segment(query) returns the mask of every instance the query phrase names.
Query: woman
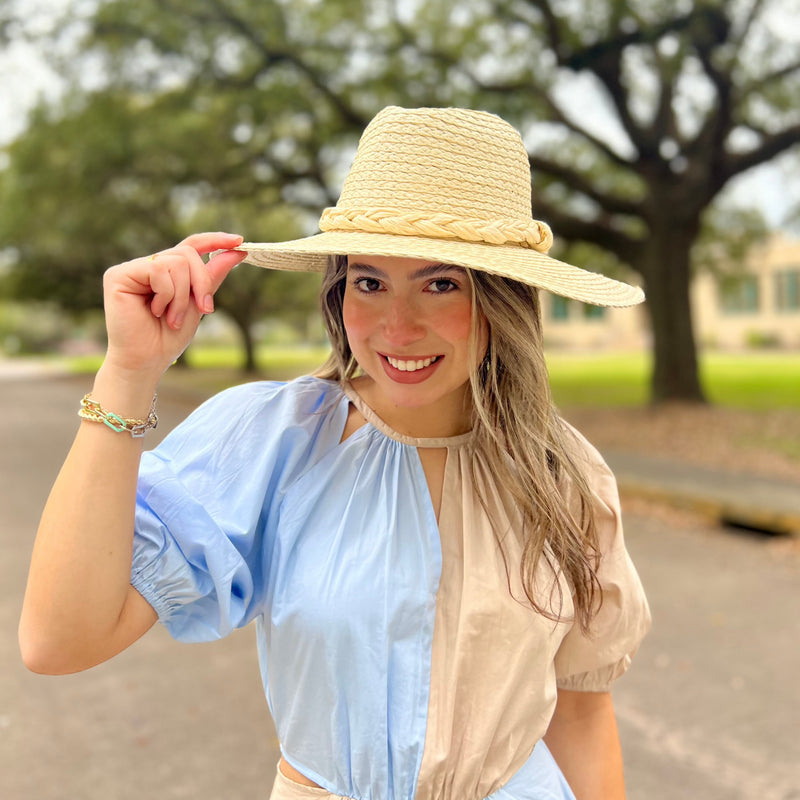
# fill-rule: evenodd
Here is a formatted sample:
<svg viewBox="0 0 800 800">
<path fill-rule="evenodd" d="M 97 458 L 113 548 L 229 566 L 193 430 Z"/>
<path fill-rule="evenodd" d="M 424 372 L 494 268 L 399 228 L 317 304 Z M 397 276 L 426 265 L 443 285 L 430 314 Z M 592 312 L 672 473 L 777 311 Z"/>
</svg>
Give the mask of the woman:
<svg viewBox="0 0 800 800">
<path fill-rule="evenodd" d="M 45 508 L 33 556 L 19 636 L 26 663 L 36 671 L 59 673 L 85 669 L 122 651 L 160 619 L 178 640 L 213 639 L 256 619 L 264 687 L 282 744 L 273 800 L 314 797 L 393 798 L 623 798 L 622 762 L 608 687 L 625 670 L 649 623 L 646 600 L 623 543 L 614 479 L 597 453 L 555 414 L 550 400 L 542 349 L 537 287 L 602 305 L 631 305 L 643 299 L 640 290 L 550 259 L 548 226 L 531 218 L 528 158 L 517 132 L 494 115 L 464 110 L 387 108 L 366 129 L 338 204 L 321 217 L 322 234 L 295 242 L 248 244 L 229 234 L 200 234 L 167 251 L 111 268 L 104 278 L 109 352 L 80 413 L 85 420 Z M 256 383 L 229 390 L 208 401 L 154 451 L 141 456 L 139 438 L 155 424 L 154 393 L 160 376 L 189 342 L 227 272 L 243 258 L 268 268 L 326 270 L 321 298 L 334 353 L 321 373 L 286 384 Z M 223 250 L 204 265 L 200 254 Z"/>
</svg>

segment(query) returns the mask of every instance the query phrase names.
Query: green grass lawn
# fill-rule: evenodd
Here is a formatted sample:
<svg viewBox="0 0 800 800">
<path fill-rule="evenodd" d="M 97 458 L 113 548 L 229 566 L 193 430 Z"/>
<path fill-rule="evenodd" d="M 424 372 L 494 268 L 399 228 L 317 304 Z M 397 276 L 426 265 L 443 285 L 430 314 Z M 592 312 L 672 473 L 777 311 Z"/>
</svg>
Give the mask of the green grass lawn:
<svg viewBox="0 0 800 800">
<path fill-rule="evenodd" d="M 711 353 L 701 356 L 701 377 L 709 398 L 714 404 L 745 409 L 800 408 L 800 353 L 774 352 L 754 352 L 743 354 Z M 638 353 L 573 354 L 556 351 L 548 353 L 547 360 L 556 404 L 564 408 L 580 406 L 639 406 L 647 403 L 650 366 L 650 355 Z M 238 372 L 241 355 L 237 348 L 213 348 L 193 347 L 188 355 L 193 370 L 181 371 L 180 383 L 211 390 L 252 378 Z M 258 378 L 285 379 L 310 372 L 323 362 L 327 354 L 326 348 L 262 348 L 257 352 L 260 368 Z M 98 369 L 100 358 L 71 359 L 70 365 L 76 372 L 90 372 Z"/>
<path fill-rule="evenodd" d="M 313 370 L 325 361 L 330 350 L 326 347 L 259 347 L 256 356 L 259 366 L 259 377 L 274 379 L 284 379 L 298 376 Z M 193 346 L 187 354 L 189 366 L 194 370 L 228 371 L 235 379 L 237 370 L 243 359 L 241 348 L 233 346 L 217 347 Z M 93 355 L 70 358 L 68 362 L 70 370 L 77 373 L 90 373 L 96 371 L 102 362 L 102 356 Z"/>
<path fill-rule="evenodd" d="M 800 353 L 708 353 L 701 356 L 700 363 L 701 380 L 711 402 L 718 405 L 745 409 L 800 408 Z M 613 354 L 579 355 L 549 352 L 547 360 L 556 404 L 563 407 L 578 406 L 638 406 L 647 402 L 651 359 L 647 354 Z"/>
</svg>

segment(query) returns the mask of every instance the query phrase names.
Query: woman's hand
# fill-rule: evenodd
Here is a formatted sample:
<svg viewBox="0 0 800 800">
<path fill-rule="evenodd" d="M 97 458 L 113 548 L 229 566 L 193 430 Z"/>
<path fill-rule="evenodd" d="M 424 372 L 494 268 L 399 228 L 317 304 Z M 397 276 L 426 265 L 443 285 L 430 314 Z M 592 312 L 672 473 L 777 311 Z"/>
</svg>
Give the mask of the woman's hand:
<svg viewBox="0 0 800 800">
<path fill-rule="evenodd" d="M 168 367 L 185 349 L 193 338 L 202 315 L 214 311 L 213 296 L 230 271 L 245 258 L 246 253 L 229 251 L 242 243 L 242 236 L 224 233 L 201 233 L 189 236 L 176 246 L 150 256 L 139 258 L 110 268 L 104 275 L 104 300 L 108 338 L 108 348 L 104 368 L 121 371 L 127 374 L 145 374 L 157 381 Z M 225 250 L 204 263 L 201 256 L 217 250 Z"/>
</svg>

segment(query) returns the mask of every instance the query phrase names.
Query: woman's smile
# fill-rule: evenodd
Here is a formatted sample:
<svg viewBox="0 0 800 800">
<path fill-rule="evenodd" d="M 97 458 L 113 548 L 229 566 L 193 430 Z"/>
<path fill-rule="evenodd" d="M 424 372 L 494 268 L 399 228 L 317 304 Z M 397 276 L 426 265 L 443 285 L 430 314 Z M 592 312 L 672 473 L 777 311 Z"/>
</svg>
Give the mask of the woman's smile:
<svg viewBox="0 0 800 800">
<path fill-rule="evenodd" d="M 430 378 L 441 363 L 444 356 L 412 357 L 399 358 L 381 354 L 383 358 L 383 368 L 389 378 L 401 384 L 418 384 Z"/>
<path fill-rule="evenodd" d="M 402 357 L 394 357 L 384 354 L 382 354 L 389 364 L 397 370 L 411 372 L 423 369 L 438 361 L 442 357 L 438 356 L 418 357 L 414 358 Z"/>
</svg>

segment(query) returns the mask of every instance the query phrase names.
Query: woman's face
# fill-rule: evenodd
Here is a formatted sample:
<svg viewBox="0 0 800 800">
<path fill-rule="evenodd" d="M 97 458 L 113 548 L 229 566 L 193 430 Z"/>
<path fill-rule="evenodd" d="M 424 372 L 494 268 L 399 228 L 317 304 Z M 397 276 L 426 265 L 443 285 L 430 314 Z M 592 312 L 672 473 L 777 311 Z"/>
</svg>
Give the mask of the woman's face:
<svg viewBox="0 0 800 800">
<path fill-rule="evenodd" d="M 454 414 L 463 415 L 465 393 L 470 372 L 485 354 L 488 339 L 485 322 L 479 321 L 475 355 L 470 360 L 470 340 L 473 312 L 469 280 L 464 268 L 429 261 L 407 258 L 375 256 L 349 256 L 346 287 L 343 304 L 343 319 L 350 347 L 357 362 L 372 381 L 373 402 L 382 404 L 384 414 L 394 409 L 415 409 L 428 415 L 440 412 L 444 428 L 450 422 L 455 425 Z"/>
</svg>

